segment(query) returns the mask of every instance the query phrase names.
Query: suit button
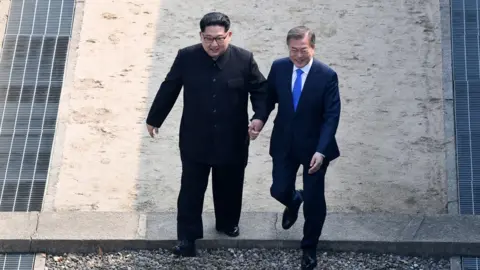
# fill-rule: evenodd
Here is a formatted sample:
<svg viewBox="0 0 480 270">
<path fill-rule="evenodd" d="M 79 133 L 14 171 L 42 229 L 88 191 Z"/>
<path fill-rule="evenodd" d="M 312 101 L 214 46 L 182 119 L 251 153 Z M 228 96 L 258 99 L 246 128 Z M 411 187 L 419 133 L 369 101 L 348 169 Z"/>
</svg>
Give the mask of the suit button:
<svg viewBox="0 0 480 270">
<path fill-rule="evenodd" d="M 215 110 L 214 108 L 213 113 L 216 113 L 216 109 Z"/>
<path fill-rule="evenodd" d="M 214 78 L 213 81 L 214 82 L 217 80 Z"/>
<path fill-rule="evenodd" d="M 216 94 L 213 94 L 212 97 L 215 98 L 216 96 Z"/>
</svg>

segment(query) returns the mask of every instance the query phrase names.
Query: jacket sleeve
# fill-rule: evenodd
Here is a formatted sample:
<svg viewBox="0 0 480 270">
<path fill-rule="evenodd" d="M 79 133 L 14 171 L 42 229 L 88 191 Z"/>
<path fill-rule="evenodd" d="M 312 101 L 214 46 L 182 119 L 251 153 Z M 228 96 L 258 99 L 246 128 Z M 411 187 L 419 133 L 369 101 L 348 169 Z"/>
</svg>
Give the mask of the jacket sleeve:
<svg viewBox="0 0 480 270">
<path fill-rule="evenodd" d="M 338 83 L 338 75 L 334 72 L 330 79 L 325 88 L 325 95 L 323 101 L 323 119 L 321 127 L 321 131 L 316 151 L 322 154 L 325 154 L 327 149 L 330 144 L 334 139 L 339 123 L 341 108 L 341 104 Z"/>
<path fill-rule="evenodd" d="M 179 50 L 171 67 L 165 79 L 160 86 L 159 90 L 158 90 L 147 117 L 146 122 L 148 124 L 155 127 L 160 127 L 163 123 L 173 107 L 176 101 L 183 86 L 182 73 L 182 64 L 181 66 L 182 58 L 182 50 Z"/>
<path fill-rule="evenodd" d="M 275 108 L 275 106 L 278 101 L 277 92 L 275 86 L 275 61 L 271 66 L 267 79 L 267 92 L 266 97 L 264 101 L 265 105 L 264 106 L 265 111 L 261 118 L 258 119 L 262 120 L 265 124 L 266 123 L 271 113 Z"/>
<path fill-rule="evenodd" d="M 265 112 L 265 101 L 267 94 L 267 81 L 263 75 L 260 71 L 256 62 L 252 54 L 250 54 L 249 66 L 248 87 L 249 85 L 250 98 L 252 106 L 254 113 L 252 119 L 263 119 Z"/>
</svg>

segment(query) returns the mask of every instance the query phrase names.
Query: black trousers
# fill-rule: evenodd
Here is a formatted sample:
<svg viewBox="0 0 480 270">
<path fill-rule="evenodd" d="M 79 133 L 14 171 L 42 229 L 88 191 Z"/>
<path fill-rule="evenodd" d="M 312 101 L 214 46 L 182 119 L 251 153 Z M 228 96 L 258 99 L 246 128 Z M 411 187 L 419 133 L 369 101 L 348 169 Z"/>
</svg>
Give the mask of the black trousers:
<svg viewBox="0 0 480 270">
<path fill-rule="evenodd" d="M 273 158 L 273 168 L 272 172 L 273 182 L 270 189 L 271 195 L 278 201 L 288 208 L 294 200 L 296 176 L 299 166 L 303 165 L 303 200 L 304 198 L 303 208 L 305 220 L 303 231 L 304 235 L 301 244 L 301 249 L 316 249 L 318 244 L 319 238 L 321 234 L 325 220 L 327 211 L 324 191 L 325 189 L 325 174 L 329 163 L 325 161 L 321 168 L 315 174 L 309 174 L 308 171 L 310 166 L 309 162 L 304 161 L 302 162 L 291 153 L 285 157 Z"/>
<path fill-rule="evenodd" d="M 195 161 L 182 156 L 182 167 L 181 186 L 177 204 L 177 236 L 179 240 L 190 240 L 192 241 L 203 238 L 203 225 L 202 216 L 205 192 L 207 188 L 210 172 L 212 172 L 212 187 L 216 224 L 217 229 L 230 228 L 239 224 L 241 212 L 245 169 L 247 161 L 245 160 L 237 163 L 220 165 L 212 165 Z"/>
</svg>

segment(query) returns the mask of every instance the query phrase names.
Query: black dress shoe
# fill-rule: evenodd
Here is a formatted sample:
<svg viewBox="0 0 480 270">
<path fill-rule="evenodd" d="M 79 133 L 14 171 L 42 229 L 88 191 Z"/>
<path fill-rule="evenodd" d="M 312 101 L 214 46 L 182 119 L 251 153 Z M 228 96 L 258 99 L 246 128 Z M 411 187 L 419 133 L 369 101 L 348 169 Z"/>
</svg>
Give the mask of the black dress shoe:
<svg viewBox="0 0 480 270">
<path fill-rule="evenodd" d="M 240 232 L 238 225 L 233 227 L 228 228 L 224 228 L 216 227 L 217 231 L 225 234 L 230 237 L 235 237 L 239 236 Z"/>
<path fill-rule="evenodd" d="M 178 245 L 176 245 L 173 249 L 173 254 L 178 256 L 187 257 L 195 257 L 196 255 L 195 241 L 191 241 L 181 240 Z"/>
<path fill-rule="evenodd" d="M 316 251 L 314 250 L 304 250 L 303 253 L 301 263 L 301 269 L 304 270 L 314 270 L 317 265 Z"/>
<path fill-rule="evenodd" d="M 301 191 L 301 190 L 296 192 L 296 195 L 294 199 L 292 204 L 293 206 L 289 208 L 290 207 L 286 207 L 283 213 L 282 222 L 282 228 L 286 230 L 290 229 L 294 224 L 297 221 L 299 209 L 303 201 L 303 191 Z"/>
</svg>

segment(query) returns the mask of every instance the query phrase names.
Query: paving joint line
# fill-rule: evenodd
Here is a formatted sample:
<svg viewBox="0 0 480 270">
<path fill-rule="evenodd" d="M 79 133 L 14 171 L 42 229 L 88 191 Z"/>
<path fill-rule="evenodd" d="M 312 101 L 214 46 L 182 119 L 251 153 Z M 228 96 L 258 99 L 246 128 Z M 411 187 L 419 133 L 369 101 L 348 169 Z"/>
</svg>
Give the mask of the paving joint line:
<svg viewBox="0 0 480 270">
<path fill-rule="evenodd" d="M 279 214 L 277 213 L 275 213 L 275 217 L 273 226 L 273 230 L 275 234 L 276 237 L 278 237 L 278 233 L 279 233 L 277 228 L 277 224 L 279 219 Z"/>
<path fill-rule="evenodd" d="M 426 218 L 425 214 L 424 216 L 423 214 L 422 218 L 419 223 L 417 227 L 416 227 L 414 232 L 412 236 L 412 239 L 415 239 L 417 235 L 417 233 L 418 233 Z M 414 218 L 411 219 L 414 220 Z"/>
<path fill-rule="evenodd" d="M 29 238 L 30 238 L 29 241 L 30 241 L 29 244 L 29 251 L 31 252 L 33 248 L 32 247 L 33 242 L 33 238 L 36 234 L 38 231 L 40 219 L 41 212 L 37 212 L 36 214 L 35 212 L 36 218 L 36 224 L 35 229 L 32 234 L 31 234 Z"/>
</svg>

